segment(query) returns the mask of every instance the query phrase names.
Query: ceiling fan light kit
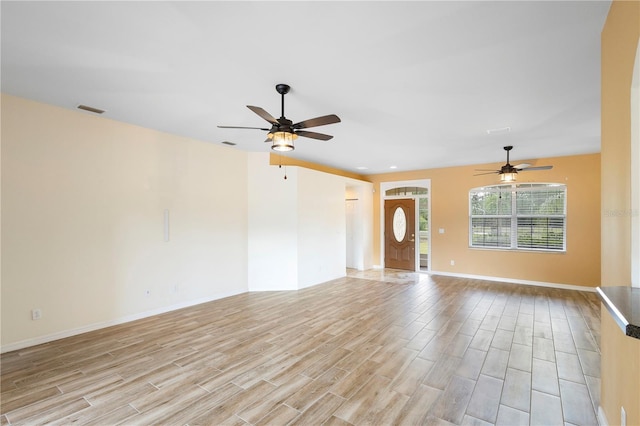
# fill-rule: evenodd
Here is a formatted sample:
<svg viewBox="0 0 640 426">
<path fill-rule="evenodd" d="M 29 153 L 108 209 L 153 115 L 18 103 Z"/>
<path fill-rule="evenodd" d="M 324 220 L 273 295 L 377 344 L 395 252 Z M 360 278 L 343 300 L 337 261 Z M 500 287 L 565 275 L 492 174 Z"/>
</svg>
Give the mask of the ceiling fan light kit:
<svg viewBox="0 0 640 426">
<path fill-rule="evenodd" d="M 298 136 L 294 133 L 279 131 L 281 132 L 269 133 L 266 137 L 272 141 L 272 145 L 271 149 L 276 151 L 283 152 L 291 151 L 295 149 L 294 145 L 294 141 Z"/>
<path fill-rule="evenodd" d="M 275 87 L 277 92 L 281 95 L 281 117 L 277 119 L 260 107 L 247 105 L 248 108 L 272 125 L 270 129 L 254 127 L 234 126 L 217 126 L 220 128 L 253 129 L 268 131 L 266 142 L 272 143 L 271 149 L 281 152 L 293 151 L 295 149 L 294 142 L 299 136 L 326 141 L 333 138 L 333 136 L 320 133 L 307 131 L 302 129 L 341 122 L 340 118 L 333 114 L 314 118 L 295 123 L 285 117 L 284 110 L 284 95 L 290 91 L 290 86 L 286 84 L 277 84 Z"/>
<path fill-rule="evenodd" d="M 500 178 L 501 182 L 506 183 L 515 182 L 517 178 L 517 172 L 513 171 L 515 172 L 502 173 L 500 176 Z"/>
</svg>

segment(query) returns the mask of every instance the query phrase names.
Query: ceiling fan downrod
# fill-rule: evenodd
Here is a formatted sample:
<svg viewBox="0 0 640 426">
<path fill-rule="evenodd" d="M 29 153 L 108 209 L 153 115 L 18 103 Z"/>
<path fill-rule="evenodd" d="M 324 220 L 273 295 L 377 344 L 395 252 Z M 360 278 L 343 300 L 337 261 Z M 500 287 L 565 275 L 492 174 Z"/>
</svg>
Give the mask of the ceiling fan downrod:
<svg viewBox="0 0 640 426">
<path fill-rule="evenodd" d="M 281 117 L 279 118 L 283 119 L 285 118 L 284 105 L 284 95 L 290 92 L 290 86 L 286 84 L 277 84 L 276 86 L 276 90 L 280 95 L 281 93 Z"/>
<path fill-rule="evenodd" d="M 507 165 L 510 165 L 509 160 L 509 153 L 511 149 L 512 151 L 513 147 L 514 146 L 505 146 L 504 149 L 507 153 Z"/>
</svg>

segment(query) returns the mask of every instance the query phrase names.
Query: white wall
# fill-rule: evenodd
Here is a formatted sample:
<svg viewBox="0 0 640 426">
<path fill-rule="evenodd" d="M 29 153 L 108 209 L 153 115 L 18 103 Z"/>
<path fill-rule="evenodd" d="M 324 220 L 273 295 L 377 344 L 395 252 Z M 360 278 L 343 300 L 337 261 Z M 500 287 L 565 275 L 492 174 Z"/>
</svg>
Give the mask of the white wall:
<svg viewBox="0 0 640 426">
<path fill-rule="evenodd" d="M 358 185 L 359 191 L 358 196 L 361 203 L 361 207 L 359 225 L 362 229 L 362 241 L 361 239 L 363 263 L 362 264 L 362 269 L 367 270 L 373 268 L 374 264 L 373 251 L 373 222 L 374 218 L 373 203 L 373 184 L 366 182 L 359 182 Z"/>
<path fill-rule="evenodd" d="M 343 177 L 301 168 L 298 172 L 298 280 L 299 289 L 345 276 L 346 272 L 346 220 L 345 197 L 345 182 Z"/>
<path fill-rule="evenodd" d="M 42 104 L 2 94 L 1 162 L 2 228 L 1 311 L 2 337 L 0 350 L 4 352 L 244 292 L 299 289 L 346 275 L 346 234 L 345 187 L 352 186 L 364 192 L 360 228 L 363 264 L 371 263 L 372 213 L 371 184 L 309 169 L 287 167 L 288 180 L 283 180 L 284 170 L 270 165 L 268 153 L 251 153 L 142 128 L 77 111 Z M 164 240 L 164 212 L 169 211 L 169 241 Z M 43 319 L 31 320 L 31 310 L 41 309 Z"/>
<path fill-rule="evenodd" d="M 373 231 L 373 207 L 372 184 L 367 182 L 351 181 L 346 190 L 346 196 L 347 200 L 346 205 L 347 234 L 346 236 L 347 242 L 346 246 L 347 250 L 347 267 L 359 270 L 367 270 L 373 267 L 372 249 Z"/>
<path fill-rule="evenodd" d="M 372 187 L 370 183 L 303 168 L 287 167 L 287 180 L 283 179 L 284 169 L 269 165 L 269 153 L 248 153 L 248 169 L 249 219 L 248 230 L 248 291 L 292 290 L 307 287 L 345 276 L 346 268 L 346 217 L 345 198 L 347 185 L 363 192 L 363 206 L 360 227 L 360 242 L 369 245 L 361 250 L 361 256 L 366 259 L 361 262 L 365 267 L 372 264 Z"/>
<path fill-rule="evenodd" d="M 298 167 L 287 167 L 287 180 L 283 179 L 284 169 L 269 165 L 269 153 L 248 153 L 248 160 L 248 287 L 249 291 L 293 290 L 298 288 L 298 238 L 298 208 L 297 203 Z"/>
<path fill-rule="evenodd" d="M 358 225 L 357 221 L 360 214 L 360 202 L 356 199 L 346 199 L 346 264 L 347 268 L 352 268 L 362 270 L 362 248 L 360 242 L 360 228 Z"/>
<path fill-rule="evenodd" d="M 170 135 L 78 112 L 2 95 L 2 351 L 9 350 L 144 316 L 247 291 L 247 153 L 224 147 Z M 163 241 L 163 211 L 170 210 L 170 242 Z M 29 313 L 35 308 L 42 309 L 42 319 L 33 322 Z"/>
</svg>

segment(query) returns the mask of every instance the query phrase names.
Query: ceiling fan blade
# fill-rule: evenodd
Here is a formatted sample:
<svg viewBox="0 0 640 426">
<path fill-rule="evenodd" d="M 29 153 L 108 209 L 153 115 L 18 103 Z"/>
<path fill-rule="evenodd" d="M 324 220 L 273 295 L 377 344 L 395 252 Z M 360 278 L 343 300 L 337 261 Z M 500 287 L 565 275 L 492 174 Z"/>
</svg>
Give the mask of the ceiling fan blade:
<svg viewBox="0 0 640 426">
<path fill-rule="evenodd" d="M 514 166 L 514 168 L 519 169 L 519 170 L 531 167 L 531 164 L 527 163 L 524 163 Z"/>
<path fill-rule="evenodd" d="M 333 114 L 311 119 L 305 120 L 298 123 L 293 124 L 292 127 L 294 129 L 301 129 L 331 124 L 341 122 L 340 118 L 336 115 Z"/>
<path fill-rule="evenodd" d="M 536 167 L 530 167 L 522 169 L 518 169 L 518 171 L 530 171 L 545 170 L 549 170 L 553 168 L 553 166 L 540 166 Z"/>
<path fill-rule="evenodd" d="M 476 174 L 473 175 L 475 176 L 483 175 L 494 174 L 498 174 L 501 172 L 497 171 L 491 171 L 493 172 L 488 172 Z"/>
<path fill-rule="evenodd" d="M 325 141 L 329 140 L 333 138 L 333 136 L 315 132 L 301 131 L 296 131 L 295 133 L 299 136 L 316 139 Z"/>
<path fill-rule="evenodd" d="M 501 170 L 489 169 L 475 169 L 475 171 L 481 171 L 490 172 L 499 173 L 500 171 Z"/>
<path fill-rule="evenodd" d="M 248 108 L 255 113 L 265 120 L 272 124 L 277 125 L 279 124 L 277 120 L 262 108 L 255 106 L 247 105 Z"/>
<path fill-rule="evenodd" d="M 270 129 L 268 128 L 249 127 L 239 126 L 222 126 L 218 125 L 217 127 L 219 128 L 238 129 L 253 129 L 267 131 Z"/>
</svg>

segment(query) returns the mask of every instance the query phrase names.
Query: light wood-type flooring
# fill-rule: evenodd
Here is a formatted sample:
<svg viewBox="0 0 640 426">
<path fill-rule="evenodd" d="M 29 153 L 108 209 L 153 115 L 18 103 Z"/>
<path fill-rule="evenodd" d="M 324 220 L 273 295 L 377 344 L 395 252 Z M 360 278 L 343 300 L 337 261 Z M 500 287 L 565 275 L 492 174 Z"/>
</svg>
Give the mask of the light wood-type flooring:
<svg viewBox="0 0 640 426">
<path fill-rule="evenodd" d="M 351 271 L 347 277 L 299 291 L 248 293 L 1 355 L 1 424 L 179 425 L 183 424 L 336 425 L 488 424 L 595 425 L 600 383 L 599 319 L 601 306 L 595 294 L 538 287 L 386 270 L 362 273 Z"/>
</svg>

